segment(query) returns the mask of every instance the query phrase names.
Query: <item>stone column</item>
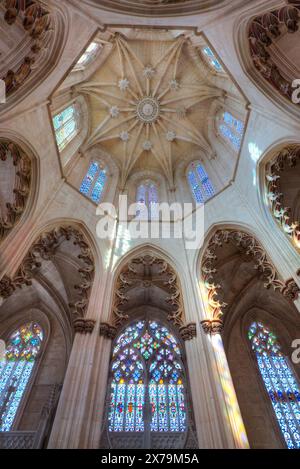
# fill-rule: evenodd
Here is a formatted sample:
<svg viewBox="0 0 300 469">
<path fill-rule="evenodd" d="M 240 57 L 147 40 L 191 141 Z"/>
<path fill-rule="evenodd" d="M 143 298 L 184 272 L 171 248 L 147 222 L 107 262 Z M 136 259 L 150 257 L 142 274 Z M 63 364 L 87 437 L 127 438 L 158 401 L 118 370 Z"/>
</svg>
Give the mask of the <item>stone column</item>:
<svg viewBox="0 0 300 469">
<path fill-rule="evenodd" d="M 95 345 L 98 337 L 95 327 L 95 320 L 82 319 L 75 326 L 75 336 L 68 366 L 64 381 L 63 387 L 58 406 L 50 438 L 48 448 L 67 449 L 84 448 L 82 431 L 89 425 L 87 417 L 88 400 L 87 398 L 94 366 L 94 358 Z"/>
<path fill-rule="evenodd" d="M 248 438 L 246 433 L 232 379 L 223 344 L 221 333 L 223 325 L 222 321 L 218 319 L 214 320 L 207 319 L 201 322 L 203 329 L 207 336 L 208 340 L 208 345 L 212 352 L 215 364 L 214 372 L 217 391 L 226 427 L 230 430 L 227 434 L 227 444 L 229 448 L 245 449 L 249 448 Z"/>
</svg>

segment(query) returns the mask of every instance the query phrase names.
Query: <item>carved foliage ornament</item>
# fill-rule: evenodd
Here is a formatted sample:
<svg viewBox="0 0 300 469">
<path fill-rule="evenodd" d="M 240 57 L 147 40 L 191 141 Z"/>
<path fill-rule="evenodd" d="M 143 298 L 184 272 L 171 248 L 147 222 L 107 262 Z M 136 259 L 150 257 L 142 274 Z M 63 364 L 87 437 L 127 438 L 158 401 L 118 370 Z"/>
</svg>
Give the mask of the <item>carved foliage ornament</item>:
<svg viewBox="0 0 300 469">
<path fill-rule="evenodd" d="M 300 146 L 292 145 L 282 150 L 270 163 L 267 168 L 265 177 L 266 179 L 266 189 L 268 201 L 273 215 L 283 230 L 289 237 L 294 245 L 299 251 L 300 247 L 300 224 L 298 220 L 292 220 L 290 216 L 291 208 L 283 206 L 283 195 L 280 191 L 280 172 L 283 172 L 286 167 L 295 167 L 300 159 Z"/>
<path fill-rule="evenodd" d="M 289 4 L 280 9 L 268 12 L 256 18 L 251 22 L 249 30 L 249 36 L 250 52 L 252 56 L 253 62 L 256 68 L 264 78 L 285 96 L 291 100 L 294 89 L 292 87 L 292 80 L 287 79 L 282 72 L 274 62 L 271 56 L 269 48 L 273 43 L 277 39 L 286 32 L 293 33 L 297 31 L 299 27 L 300 15 L 300 1 L 286 1 Z"/>
<path fill-rule="evenodd" d="M 53 30 L 53 21 L 50 13 L 40 1 L 36 0 L 29 1 L 19 0 L 2 0 L 1 3 L 4 4 L 5 11 L 4 18 L 7 24 L 12 25 L 17 22 L 18 17 L 21 21 L 24 29 L 32 40 L 30 50 L 19 66 L 16 71 L 8 70 L 3 79 L 6 85 L 6 93 L 8 95 L 20 87 L 32 72 L 33 65 L 36 61 L 36 57 L 44 51 L 49 45 L 51 34 L 51 30 Z"/>
<path fill-rule="evenodd" d="M 110 338 L 114 338 L 117 331 L 129 317 L 124 311 L 123 307 L 129 300 L 127 293 L 129 289 L 135 286 L 141 286 L 147 288 L 153 284 L 162 285 L 168 291 L 169 295 L 165 301 L 172 307 L 168 314 L 167 319 L 179 328 L 179 332 L 183 340 L 189 340 L 196 336 L 196 324 L 184 324 L 184 313 L 180 288 L 177 275 L 165 260 L 150 255 L 146 255 L 130 261 L 120 274 L 116 286 L 112 318 L 112 325 L 105 323 L 101 323 L 100 334 Z M 137 266 L 142 265 L 150 267 L 154 265 L 158 266 L 158 278 L 142 279 Z"/>
<path fill-rule="evenodd" d="M 285 282 L 278 278 L 277 272 L 274 266 L 268 258 L 264 250 L 254 237 L 249 234 L 240 231 L 230 230 L 218 230 L 212 237 L 204 254 L 201 270 L 207 297 L 209 316 L 210 317 L 201 322 L 203 328 L 206 333 L 216 334 L 221 332 L 223 325 L 222 316 L 227 304 L 219 300 L 219 293 L 221 289 L 221 285 L 216 283 L 215 279 L 217 260 L 216 251 L 225 244 L 230 243 L 236 246 L 243 249 L 245 253 L 250 259 L 254 261 L 255 267 L 262 274 L 265 281 L 264 285 L 267 289 L 271 287 L 275 290 L 279 290 L 286 298 L 292 301 L 297 300 L 300 290 L 294 279 L 290 279 Z"/>
<path fill-rule="evenodd" d="M 94 276 L 94 260 L 89 246 L 83 235 L 75 227 L 70 226 L 66 227 L 58 227 L 49 232 L 42 234 L 30 249 L 28 253 L 22 262 L 17 272 L 13 278 L 6 276 L 0 281 L 0 296 L 5 299 L 12 295 L 17 288 L 21 288 L 26 285 L 31 286 L 35 271 L 41 266 L 41 260 L 51 260 L 60 244 L 65 240 L 69 241 L 73 239 L 73 244 L 81 249 L 78 257 L 84 265 L 77 270 L 82 281 L 78 284 L 74 285 L 74 289 L 78 292 L 80 298 L 78 301 L 69 304 L 72 312 L 72 320 L 76 331 L 85 332 L 91 332 L 91 320 L 86 320 L 82 321 L 87 309 L 90 292 Z"/>
<path fill-rule="evenodd" d="M 15 187 L 13 191 L 14 195 L 14 203 L 6 203 L 6 213 L 0 220 L 0 242 L 1 242 L 18 221 L 25 209 L 30 190 L 31 180 L 31 162 L 27 155 L 15 144 L 6 140 L 0 140 L 0 160 L 5 162 L 7 159 L 12 158 L 16 171 Z M 0 166 L 1 168 L 1 161 Z"/>
</svg>

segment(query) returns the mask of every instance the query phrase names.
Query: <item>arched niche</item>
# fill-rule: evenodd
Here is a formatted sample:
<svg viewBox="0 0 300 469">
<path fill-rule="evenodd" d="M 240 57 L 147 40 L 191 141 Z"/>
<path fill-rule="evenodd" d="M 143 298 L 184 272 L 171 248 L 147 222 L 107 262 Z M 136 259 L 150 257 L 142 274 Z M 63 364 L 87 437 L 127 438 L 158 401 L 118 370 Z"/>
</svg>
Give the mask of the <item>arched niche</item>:
<svg viewBox="0 0 300 469">
<path fill-rule="evenodd" d="M 180 284 L 177 274 L 167 262 L 153 253 L 148 252 L 137 257 L 132 256 L 127 263 L 122 265 L 118 271 L 115 287 L 111 314 L 109 323 L 100 323 L 100 334 L 114 339 L 108 383 L 108 390 L 100 446 L 107 448 L 184 448 L 197 447 L 197 439 L 193 419 L 192 402 L 190 396 L 187 366 L 185 362 L 185 352 L 184 341 L 193 338 L 196 333 L 196 324 L 186 324 Z M 155 333 L 151 332 L 154 323 L 164 330 L 167 335 L 171 334 L 174 339 L 166 339 L 166 347 L 170 346 L 170 355 L 172 355 L 172 343 L 177 345 L 179 352 L 175 354 L 180 362 L 180 370 L 184 384 L 185 394 L 184 403 L 186 422 L 180 429 L 174 426 L 174 431 L 165 428 L 165 436 L 155 426 L 148 411 L 150 403 L 158 413 L 158 405 L 151 394 L 149 376 L 156 365 L 151 366 L 147 352 L 143 358 L 140 354 L 136 359 L 143 362 L 143 383 L 136 383 L 144 386 L 143 393 L 144 401 L 136 404 L 141 406 L 139 418 L 143 421 L 143 430 L 126 430 L 125 424 L 117 429 L 112 421 L 111 411 L 112 397 L 111 392 L 114 386 L 123 385 L 116 382 L 113 370 L 116 350 L 119 344 L 123 343 L 122 334 L 128 334 L 129 328 L 142 323 L 139 337 L 134 348 L 140 349 L 139 341 L 150 341 L 149 346 L 155 339 Z M 165 375 L 166 382 L 160 382 L 162 394 L 172 384 Z M 153 360 L 163 360 L 154 349 L 150 353 Z M 154 335 L 149 340 L 147 331 Z M 127 397 L 125 406 L 130 404 Z M 178 408 L 179 402 L 173 405 Z"/>
<path fill-rule="evenodd" d="M 269 209 L 275 221 L 293 245 L 298 253 L 300 249 L 300 164 L 300 144 L 287 144 L 278 148 L 269 155 L 263 160 L 261 166 L 265 199 Z"/>
<path fill-rule="evenodd" d="M 251 448 L 284 447 L 284 441 L 269 398 L 261 378 L 247 334 L 250 326 L 254 321 L 266 322 L 277 335 L 287 357 L 291 356 L 291 337 L 296 338 L 300 325 L 297 310 L 293 302 L 299 296 L 299 288 L 293 279 L 283 281 L 262 246 L 253 235 L 239 229 L 225 228 L 215 230 L 208 239 L 201 261 L 201 277 L 200 282 L 207 318 L 201 322 L 204 330 L 212 335 L 221 333 L 228 362 L 249 442 Z M 295 369 L 296 376 L 300 370 Z M 266 427 L 271 429 L 266 432 Z M 285 329 L 285 333 L 280 333 Z"/>
<path fill-rule="evenodd" d="M 293 115 L 299 117 L 299 103 L 294 102 L 293 94 L 296 89 L 293 82 L 299 78 L 300 64 L 298 51 L 299 35 L 299 2 L 288 0 L 272 10 L 252 10 L 252 18 L 246 17 L 239 18 L 236 28 L 239 45 L 239 55 L 245 72 L 251 79 L 271 101 Z"/>
<path fill-rule="evenodd" d="M 65 17 L 58 4 L 53 4 L 49 7 L 38 0 L 34 0 L 29 6 L 20 0 L 13 2 L 8 2 L 1 7 L 0 14 L 2 18 L 0 47 L 3 58 L 2 74 L 0 78 L 4 80 L 6 88 L 6 103 L 2 108 L 6 110 L 24 97 L 46 77 L 53 69 L 61 52 L 65 34 Z M 11 48 L 11 37 L 14 37 L 14 44 Z"/>
<path fill-rule="evenodd" d="M 18 143 L 11 139 L 0 136 L 0 229 L 0 243 L 5 239 L 18 223 L 28 215 L 33 204 L 35 193 L 34 182 L 37 178 L 37 173 L 36 162 L 32 155 Z"/>
</svg>

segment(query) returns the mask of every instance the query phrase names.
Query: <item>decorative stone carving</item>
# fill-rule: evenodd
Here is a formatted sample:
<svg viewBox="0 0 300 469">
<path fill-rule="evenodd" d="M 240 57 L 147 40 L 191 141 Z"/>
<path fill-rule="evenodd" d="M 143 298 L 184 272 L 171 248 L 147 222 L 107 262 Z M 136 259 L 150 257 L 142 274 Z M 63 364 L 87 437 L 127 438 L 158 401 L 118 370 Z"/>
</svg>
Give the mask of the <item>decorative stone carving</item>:
<svg viewBox="0 0 300 469">
<path fill-rule="evenodd" d="M 214 319 L 208 319 L 201 321 L 201 324 L 203 329 L 206 334 L 214 335 L 217 334 L 221 334 L 221 333 L 223 329 L 223 321 L 220 319 L 212 320 Z"/>
<path fill-rule="evenodd" d="M 117 332 L 117 328 L 108 323 L 102 322 L 100 325 L 99 332 L 100 336 L 102 336 L 112 340 L 116 337 Z"/>
<path fill-rule="evenodd" d="M 300 248 L 300 222 L 290 219 L 291 207 L 283 207 L 283 195 L 280 191 L 280 172 L 283 172 L 286 167 L 295 167 L 300 159 L 300 145 L 292 145 L 283 149 L 279 153 L 268 165 L 265 176 L 267 196 L 272 214 L 283 230 L 289 237 L 295 247 L 299 250 Z"/>
<path fill-rule="evenodd" d="M 75 333 L 86 334 L 90 334 L 93 332 L 95 325 L 95 323 L 96 321 L 89 319 L 82 318 L 78 318 L 74 320 L 73 324 L 75 332 Z"/>
<path fill-rule="evenodd" d="M 181 326 L 179 330 L 181 338 L 185 341 L 192 340 L 193 338 L 197 336 L 197 332 L 196 323 L 189 323 L 189 324 L 182 326 Z"/>
<path fill-rule="evenodd" d="M 291 101 L 293 91 L 292 84 L 292 78 L 287 80 L 286 76 L 273 61 L 269 48 L 273 43 L 273 41 L 277 39 L 286 32 L 293 33 L 298 30 L 300 18 L 299 13 L 300 9 L 300 5 L 299 1 L 295 1 L 289 0 L 287 5 L 277 10 L 270 11 L 262 15 L 255 18 L 251 23 L 249 29 L 249 38 L 250 50 L 255 67 L 265 79 L 277 89 L 283 95 Z"/>
<path fill-rule="evenodd" d="M 127 303 L 128 299 L 126 295 L 128 288 L 138 284 L 145 287 L 157 284 L 161 285 L 171 295 L 166 298 L 166 302 L 172 307 L 170 312 L 168 314 L 168 320 L 172 322 L 175 326 L 180 327 L 184 325 L 183 322 L 184 317 L 181 293 L 176 273 L 172 269 L 167 262 L 154 256 L 146 255 L 141 257 L 133 259 L 121 272 L 117 281 L 113 310 L 113 315 L 112 324 L 117 328 L 123 324 L 128 319 L 128 315 L 125 314 L 123 306 Z M 149 280 L 148 278 L 145 285 L 145 279 L 141 279 L 136 268 L 138 264 L 149 266 L 155 265 L 159 266 L 159 271 L 158 278 Z"/>
<path fill-rule="evenodd" d="M 24 285 L 31 286 L 35 271 L 41 266 L 41 260 L 50 260 L 55 254 L 57 248 L 63 240 L 69 241 L 72 239 L 74 245 L 80 247 L 80 253 L 78 257 L 84 264 L 78 271 L 82 280 L 79 285 L 74 285 L 74 288 L 79 292 L 80 300 L 70 304 L 74 326 L 76 324 L 77 329 L 81 327 L 79 322 L 75 320 L 83 318 L 86 312 L 91 287 L 93 282 L 94 274 L 94 262 L 90 247 L 82 234 L 75 227 L 69 226 L 67 227 L 58 227 L 47 233 L 43 233 L 33 245 L 26 256 L 23 260 L 17 272 L 13 278 L 5 276 L 0 282 L 0 295 L 5 299 L 12 295 L 17 288 L 22 288 Z M 89 324 L 83 327 L 89 329 Z"/>
<path fill-rule="evenodd" d="M 217 258 L 216 251 L 225 243 L 231 243 L 244 251 L 247 257 L 255 263 L 255 269 L 261 272 L 265 281 L 264 285 L 267 289 L 271 287 L 275 290 L 279 290 L 285 297 L 291 300 L 297 300 L 300 290 L 293 278 L 285 282 L 278 278 L 277 272 L 274 266 L 268 258 L 266 253 L 262 247 L 253 236 L 245 232 L 232 230 L 218 230 L 212 237 L 204 254 L 201 269 L 207 296 L 210 317 L 201 322 L 203 328 L 206 333 L 219 333 L 222 329 L 222 321 L 223 311 L 227 305 L 218 299 L 218 293 L 221 289 L 221 286 L 215 282 L 215 275 L 217 272 Z"/>
<path fill-rule="evenodd" d="M 7 211 L 4 217 L 0 221 L 0 243 L 16 224 L 20 218 L 25 209 L 27 200 L 29 196 L 31 183 L 31 170 L 32 172 L 31 162 L 28 156 L 14 143 L 8 140 L 0 140 L 0 160 L 5 161 L 9 158 L 12 158 L 16 171 L 15 186 L 13 191 L 14 195 L 14 203 L 6 203 Z"/>
<path fill-rule="evenodd" d="M 36 62 L 36 57 L 49 47 L 49 41 L 54 25 L 51 14 L 45 7 L 45 2 L 34 0 L 30 2 L 26 2 L 22 0 L 12 0 L 8 1 L 2 1 L 5 9 L 4 19 L 9 25 L 13 25 L 19 17 L 21 21 L 24 29 L 28 34 L 32 40 L 29 53 L 23 60 L 21 64 L 17 67 L 16 71 L 8 70 L 3 79 L 6 85 L 6 93 L 9 95 L 21 86 L 32 72 L 34 63 Z"/>
<path fill-rule="evenodd" d="M 186 147 L 185 151 L 181 146 L 181 151 L 190 152 L 196 146 L 209 156 L 214 152 L 205 134 L 196 124 L 195 108 L 198 112 L 199 102 L 216 99 L 223 95 L 224 91 L 216 86 L 200 72 L 196 82 L 189 70 L 193 69 L 198 74 L 199 54 L 188 36 L 181 35 L 170 40 L 162 40 L 160 48 L 153 48 L 147 37 L 136 50 L 134 42 L 127 38 L 125 34 L 115 33 L 106 47 L 109 60 L 113 60 L 116 68 L 113 73 L 118 75 L 117 80 L 110 72 L 102 75 L 102 68 L 97 71 L 97 79 L 91 78 L 74 85 L 74 94 L 85 95 L 89 98 L 91 114 L 95 116 L 95 127 L 84 145 L 88 149 L 100 144 L 118 159 L 120 154 L 119 145 L 121 139 L 125 144 L 121 154 L 124 161 L 120 161 L 120 186 L 125 187 L 133 168 L 144 154 L 142 150 L 147 151 L 152 170 L 154 164 L 169 182 L 169 186 L 174 186 L 174 174 L 178 156 L 177 155 L 178 142 Z M 107 103 L 103 112 L 97 113 L 98 99 Z M 178 108 L 185 108 L 180 113 L 183 122 L 179 124 L 174 118 Z M 184 80 L 184 86 L 179 86 L 179 78 Z M 108 93 L 107 83 L 111 89 Z M 108 141 L 110 148 L 106 147 Z"/>
</svg>

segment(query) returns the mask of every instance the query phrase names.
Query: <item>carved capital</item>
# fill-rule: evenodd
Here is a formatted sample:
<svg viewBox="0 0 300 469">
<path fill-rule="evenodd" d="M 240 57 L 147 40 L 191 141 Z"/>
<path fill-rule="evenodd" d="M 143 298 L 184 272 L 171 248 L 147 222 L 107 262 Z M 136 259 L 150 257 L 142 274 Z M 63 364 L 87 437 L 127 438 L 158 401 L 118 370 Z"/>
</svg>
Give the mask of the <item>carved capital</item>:
<svg viewBox="0 0 300 469">
<path fill-rule="evenodd" d="M 96 321 L 94 320 L 82 318 L 79 318 L 74 320 L 73 324 L 75 332 L 75 333 L 86 334 L 90 334 L 93 332 L 95 325 Z"/>
<path fill-rule="evenodd" d="M 117 332 L 117 328 L 109 323 L 101 322 L 100 325 L 99 332 L 100 336 L 102 336 L 112 340 L 116 337 Z"/>
<path fill-rule="evenodd" d="M 196 338 L 197 334 L 196 323 L 189 323 L 189 324 L 182 326 L 179 330 L 181 338 L 185 341 L 192 340 L 195 336 Z"/>
<path fill-rule="evenodd" d="M 288 279 L 285 283 L 284 287 L 282 288 L 281 292 L 285 298 L 290 299 L 288 300 L 294 301 L 298 299 L 300 290 L 298 285 L 297 284 L 294 280 L 295 279 Z"/>
<path fill-rule="evenodd" d="M 214 335 L 218 334 L 222 334 L 221 333 L 223 329 L 223 321 L 220 319 L 208 319 L 201 321 L 201 324 L 203 329 L 206 334 Z"/>
</svg>

